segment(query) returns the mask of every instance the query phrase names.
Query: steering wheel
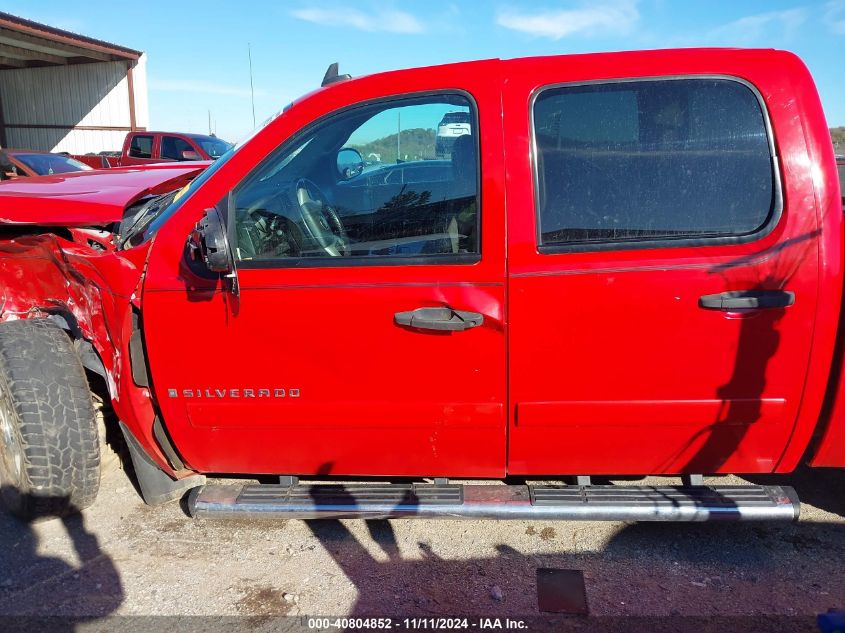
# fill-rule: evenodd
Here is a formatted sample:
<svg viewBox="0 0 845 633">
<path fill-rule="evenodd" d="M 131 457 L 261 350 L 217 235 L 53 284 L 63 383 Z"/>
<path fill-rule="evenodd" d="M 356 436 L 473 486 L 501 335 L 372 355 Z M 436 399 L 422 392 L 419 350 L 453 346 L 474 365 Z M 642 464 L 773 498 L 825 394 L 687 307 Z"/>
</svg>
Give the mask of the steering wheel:
<svg viewBox="0 0 845 633">
<path fill-rule="evenodd" d="M 306 233 L 330 256 L 342 256 L 348 254 L 349 241 L 345 228 L 335 209 L 331 207 L 326 197 L 316 184 L 306 178 L 301 178 L 296 182 L 295 193 L 300 213 Z"/>
</svg>

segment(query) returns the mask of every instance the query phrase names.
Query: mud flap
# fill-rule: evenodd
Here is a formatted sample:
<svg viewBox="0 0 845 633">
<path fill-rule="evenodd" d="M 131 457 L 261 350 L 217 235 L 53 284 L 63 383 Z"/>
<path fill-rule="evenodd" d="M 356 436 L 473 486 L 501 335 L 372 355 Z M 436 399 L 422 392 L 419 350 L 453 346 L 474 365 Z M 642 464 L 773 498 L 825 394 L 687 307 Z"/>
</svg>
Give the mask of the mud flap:
<svg viewBox="0 0 845 633">
<path fill-rule="evenodd" d="M 120 426 L 127 444 L 143 500 L 149 505 L 159 505 L 181 498 L 187 490 L 206 484 L 206 477 L 202 475 L 193 475 L 176 481 L 159 468 L 147 454 L 127 427 L 121 421 Z"/>
</svg>

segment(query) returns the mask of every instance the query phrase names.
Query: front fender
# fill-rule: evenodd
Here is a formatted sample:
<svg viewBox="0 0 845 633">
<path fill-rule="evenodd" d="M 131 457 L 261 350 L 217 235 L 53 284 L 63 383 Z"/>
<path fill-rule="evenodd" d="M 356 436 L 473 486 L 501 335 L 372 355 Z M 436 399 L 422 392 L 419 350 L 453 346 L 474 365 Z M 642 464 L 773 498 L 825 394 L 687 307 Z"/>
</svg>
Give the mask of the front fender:
<svg viewBox="0 0 845 633">
<path fill-rule="evenodd" d="M 65 240 L 53 233 L 0 241 L 0 322 L 28 318 L 61 316 L 74 337 L 89 341 L 101 362 L 115 413 L 130 430 L 154 462 L 171 476 L 176 476 L 153 436 L 154 409 L 149 389 L 134 384 L 129 355 L 129 342 L 133 332 L 132 310 L 140 305 L 140 294 L 135 292 L 142 280 L 148 245 L 126 251 L 105 253 Z"/>
</svg>

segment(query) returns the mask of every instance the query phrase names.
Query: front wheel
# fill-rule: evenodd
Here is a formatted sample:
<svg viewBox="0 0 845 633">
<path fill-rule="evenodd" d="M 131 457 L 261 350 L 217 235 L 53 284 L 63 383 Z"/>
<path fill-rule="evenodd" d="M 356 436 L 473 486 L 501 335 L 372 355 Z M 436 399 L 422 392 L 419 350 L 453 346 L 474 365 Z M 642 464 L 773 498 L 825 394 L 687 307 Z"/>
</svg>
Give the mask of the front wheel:
<svg viewBox="0 0 845 633">
<path fill-rule="evenodd" d="M 15 514 L 26 519 L 67 515 L 91 505 L 97 495 L 100 479 L 100 452 L 96 416 L 84 369 L 66 333 L 50 321 L 41 318 L 0 323 L 0 496 L 7 507 Z"/>
</svg>

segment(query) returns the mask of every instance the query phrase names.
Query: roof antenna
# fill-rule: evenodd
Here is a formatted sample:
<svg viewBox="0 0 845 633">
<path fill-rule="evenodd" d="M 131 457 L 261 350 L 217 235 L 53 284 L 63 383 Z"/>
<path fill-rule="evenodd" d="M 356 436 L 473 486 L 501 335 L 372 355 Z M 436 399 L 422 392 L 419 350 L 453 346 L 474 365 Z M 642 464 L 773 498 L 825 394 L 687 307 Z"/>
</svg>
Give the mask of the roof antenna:
<svg viewBox="0 0 845 633">
<path fill-rule="evenodd" d="M 338 62 L 330 64 L 326 72 L 322 81 L 321 87 L 324 87 L 333 83 L 346 80 L 351 79 L 351 75 L 347 74 L 339 75 L 339 66 Z"/>
</svg>

